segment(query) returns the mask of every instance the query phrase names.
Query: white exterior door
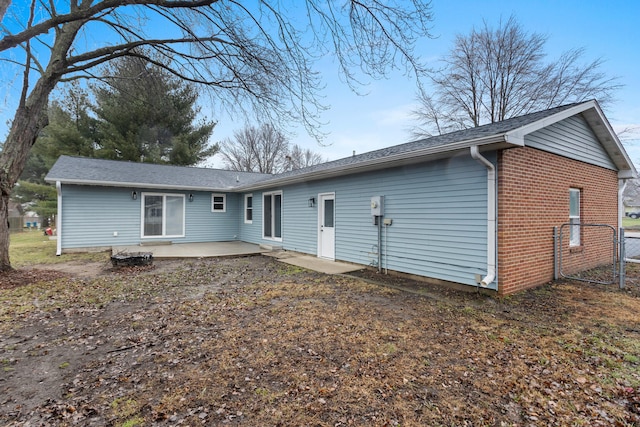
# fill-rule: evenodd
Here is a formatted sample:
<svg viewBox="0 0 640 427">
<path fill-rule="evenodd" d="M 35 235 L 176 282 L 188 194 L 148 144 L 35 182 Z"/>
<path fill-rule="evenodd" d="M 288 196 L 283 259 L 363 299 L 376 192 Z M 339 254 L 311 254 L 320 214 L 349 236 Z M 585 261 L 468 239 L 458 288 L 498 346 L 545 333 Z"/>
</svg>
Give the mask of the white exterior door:
<svg viewBox="0 0 640 427">
<path fill-rule="evenodd" d="M 334 260 L 335 258 L 335 193 L 319 194 L 318 225 L 319 223 L 318 238 L 318 257 Z"/>
</svg>

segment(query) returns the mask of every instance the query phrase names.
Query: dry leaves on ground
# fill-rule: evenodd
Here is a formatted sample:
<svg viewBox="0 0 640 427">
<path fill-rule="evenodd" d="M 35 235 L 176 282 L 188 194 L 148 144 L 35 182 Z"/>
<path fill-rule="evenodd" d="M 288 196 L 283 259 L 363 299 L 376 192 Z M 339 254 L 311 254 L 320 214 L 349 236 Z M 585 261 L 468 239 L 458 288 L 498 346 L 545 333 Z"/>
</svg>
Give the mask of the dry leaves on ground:
<svg viewBox="0 0 640 427">
<path fill-rule="evenodd" d="M 526 425 L 638 425 L 640 421 L 640 331 L 637 323 L 640 301 L 637 294 L 566 281 L 504 299 L 451 291 L 403 280 L 384 278 L 411 291 L 402 291 L 343 276 L 328 276 L 279 263 L 267 257 L 187 261 L 181 268 L 102 273 L 94 278 L 57 278 L 18 288 L 0 290 L 0 362 L 0 421 L 5 424 L 98 425 L 313 425 L 317 426 Z"/>
</svg>

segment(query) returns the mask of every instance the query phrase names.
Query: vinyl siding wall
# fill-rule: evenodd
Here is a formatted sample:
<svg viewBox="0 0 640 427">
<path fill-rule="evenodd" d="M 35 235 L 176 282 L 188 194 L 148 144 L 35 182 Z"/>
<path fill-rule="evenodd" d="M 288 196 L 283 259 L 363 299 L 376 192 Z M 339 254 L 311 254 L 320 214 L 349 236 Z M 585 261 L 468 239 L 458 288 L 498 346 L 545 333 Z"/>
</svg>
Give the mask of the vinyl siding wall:
<svg viewBox="0 0 640 427">
<path fill-rule="evenodd" d="M 248 242 L 281 244 L 284 249 L 317 255 L 318 211 L 318 194 L 335 192 L 335 259 L 366 265 L 377 265 L 377 227 L 372 224 L 370 201 L 372 196 L 383 195 L 385 217 L 393 219 L 393 224 L 383 230 L 382 249 L 383 255 L 382 268 L 475 286 L 475 274 L 486 274 L 487 248 L 487 173 L 486 168 L 466 155 L 423 164 L 385 170 L 272 189 L 283 191 L 283 242 L 279 243 L 262 240 L 262 193 L 253 191 L 254 203 L 253 225 L 241 224 L 240 239 Z M 316 198 L 316 207 L 308 207 L 309 197 Z M 493 161 L 496 155 L 486 155 Z"/>
<path fill-rule="evenodd" d="M 606 152 L 595 136 L 590 127 L 582 115 L 576 115 L 534 132 L 525 136 L 525 145 L 529 147 L 534 148 L 556 154 L 564 157 L 613 170 L 617 169 Z"/>
<path fill-rule="evenodd" d="M 142 241 L 170 240 L 176 243 L 202 242 L 236 240 L 239 233 L 237 218 L 240 214 L 237 207 L 238 194 L 227 193 L 227 207 L 225 213 L 211 213 L 211 192 L 191 192 L 194 196 L 193 202 L 188 201 L 189 192 L 165 191 L 158 190 L 88 186 L 62 185 L 63 201 L 61 240 L 62 249 L 105 247 L 138 244 Z M 185 194 L 185 238 L 169 238 L 141 239 L 141 206 L 143 193 Z M 133 200 L 131 196 L 132 190 L 137 192 L 137 200 Z"/>
</svg>

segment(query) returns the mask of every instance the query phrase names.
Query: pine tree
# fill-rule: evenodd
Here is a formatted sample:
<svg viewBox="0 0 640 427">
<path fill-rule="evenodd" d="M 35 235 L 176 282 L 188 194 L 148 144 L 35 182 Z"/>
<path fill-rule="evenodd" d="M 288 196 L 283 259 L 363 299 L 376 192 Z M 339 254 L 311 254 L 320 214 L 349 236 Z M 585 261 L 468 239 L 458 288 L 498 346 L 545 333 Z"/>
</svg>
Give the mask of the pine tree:
<svg viewBox="0 0 640 427">
<path fill-rule="evenodd" d="M 95 126 L 96 122 L 91 116 L 91 105 L 89 99 L 89 94 L 76 83 L 73 83 L 58 99 L 51 102 L 48 108 L 49 124 L 43 129 L 30 152 L 23 172 L 20 179 L 45 185 L 44 178 L 60 155 L 67 155 L 89 157 L 94 157 Z"/>
<path fill-rule="evenodd" d="M 201 110 L 197 105 L 198 94 L 194 86 L 171 75 L 165 70 L 143 59 L 135 57 L 126 57 L 116 61 L 110 66 L 104 69 L 102 85 L 94 87 L 98 125 L 98 145 L 97 156 L 103 158 L 163 164 L 192 165 L 216 153 L 218 149 L 217 145 L 209 146 L 208 141 L 216 122 L 201 121 L 194 124 Z"/>
</svg>

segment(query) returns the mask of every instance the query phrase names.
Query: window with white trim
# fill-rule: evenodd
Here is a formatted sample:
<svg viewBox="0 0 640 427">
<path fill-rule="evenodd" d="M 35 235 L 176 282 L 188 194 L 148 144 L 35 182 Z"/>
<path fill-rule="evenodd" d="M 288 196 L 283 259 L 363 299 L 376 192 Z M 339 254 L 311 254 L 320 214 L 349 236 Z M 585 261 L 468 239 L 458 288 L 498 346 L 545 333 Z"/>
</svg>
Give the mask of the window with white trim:
<svg viewBox="0 0 640 427">
<path fill-rule="evenodd" d="M 245 194 L 244 199 L 244 223 L 250 224 L 252 223 L 253 215 L 253 195 L 251 194 Z"/>
<path fill-rule="evenodd" d="M 580 212 L 581 190 L 574 188 L 569 188 L 569 205 L 570 207 L 569 212 L 570 234 L 570 246 L 580 246 L 581 242 L 580 229 Z"/>
<path fill-rule="evenodd" d="M 282 191 L 273 192 L 263 193 L 263 238 L 271 240 L 282 241 Z"/>
<path fill-rule="evenodd" d="M 185 233 L 185 196 L 180 194 L 142 193 L 142 237 L 146 238 L 165 237 L 184 237 Z"/>
<path fill-rule="evenodd" d="M 211 211 L 214 212 L 226 212 L 226 195 L 224 194 L 220 194 L 212 193 L 211 198 L 212 205 L 211 206 Z"/>
</svg>

